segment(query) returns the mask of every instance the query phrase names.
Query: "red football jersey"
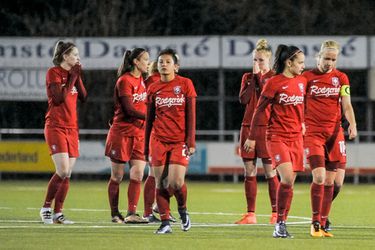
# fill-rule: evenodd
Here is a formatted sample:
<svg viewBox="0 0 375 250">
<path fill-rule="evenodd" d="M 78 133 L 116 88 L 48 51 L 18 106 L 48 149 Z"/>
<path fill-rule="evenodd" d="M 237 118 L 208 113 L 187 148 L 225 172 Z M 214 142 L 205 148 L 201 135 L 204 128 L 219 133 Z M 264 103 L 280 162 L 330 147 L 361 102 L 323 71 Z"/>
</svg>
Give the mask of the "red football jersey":
<svg viewBox="0 0 375 250">
<path fill-rule="evenodd" d="M 52 100 L 52 94 L 50 88 L 51 83 L 58 84 L 65 86 L 68 82 L 69 72 L 61 67 L 57 66 L 51 68 L 47 71 L 46 78 L 46 85 L 48 100 L 48 108 L 45 117 L 45 122 L 47 126 L 59 127 L 70 128 L 78 128 L 77 115 L 77 101 L 78 93 L 77 89 L 75 85 L 72 86 L 65 98 L 64 102 L 58 105 L 55 105 Z M 78 79 L 81 81 L 81 78 Z"/>
<path fill-rule="evenodd" d="M 291 139 L 301 136 L 302 132 L 302 123 L 304 119 L 304 99 L 306 88 L 306 78 L 302 76 L 297 76 L 293 78 L 289 78 L 281 74 L 279 74 L 269 79 L 264 87 L 261 95 L 266 97 L 271 106 L 271 111 L 267 129 L 267 138 L 282 137 L 280 138 Z M 254 120 L 252 126 L 252 130 L 259 124 L 259 114 L 264 111 L 258 109 L 254 116 Z"/>
<path fill-rule="evenodd" d="M 147 90 L 149 86 L 154 82 L 159 81 L 161 77 L 160 78 L 160 73 L 157 72 L 148 77 L 145 81 L 146 88 Z"/>
<path fill-rule="evenodd" d="M 137 78 L 133 76 L 128 72 L 124 74 L 117 80 L 114 92 L 115 105 L 115 109 L 113 121 L 113 125 L 121 129 L 122 135 L 130 137 L 137 136 L 144 136 L 144 121 L 134 117 L 126 117 L 121 107 L 120 103 L 119 98 L 125 96 L 132 98 L 134 109 L 145 114 L 146 110 L 146 103 L 147 97 L 146 88 L 142 76 Z"/>
<path fill-rule="evenodd" d="M 254 75 L 253 73 L 245 73 L 242 78 L 240 94 L 239 95 L 241 104 L 246 105 L 242 123 L 242 125 L 247 125 L 247 126 L 251 125 L 252 118 L 259 99 L 260 95 L 267 80 L 272 77 L 276 73 L 270 69 L 266 74 L 262 75 L 259 73 Z M 270 110 L 271 109 L 267 108 L 260 119 L 260 125 L 267 125 L 269 116 Z"/>
<path fill-rule="evenodd" d="M 186 98 L 197 96 L 195 89 L 191 80 L 187 78 L 176 75 L 176 76 L 173 80 L 169 82 L 157 81 L 150 85 L 147 94 L 148 102 L 155 103 L 155 119 L 153 123 L 153 128 L 154 134 L 161 142 L 184 142 L 186 138 L 186 122 L 185 118 L 186 112 Z"/>
<path fill-rule="evenodd" d="M 317 69 L 304 72 L 303 74 L 307 79 L 307 92 L 306 97 L 305 118 L 306 128 L 310 131 L 320 131 L 334 127 L 339 122 L 341 122 L 340 88 L 344 85 L 349 85 L 349 80 L 346 74 L 335 69 L 328 73 L 322 73 Z"/>
</svg>

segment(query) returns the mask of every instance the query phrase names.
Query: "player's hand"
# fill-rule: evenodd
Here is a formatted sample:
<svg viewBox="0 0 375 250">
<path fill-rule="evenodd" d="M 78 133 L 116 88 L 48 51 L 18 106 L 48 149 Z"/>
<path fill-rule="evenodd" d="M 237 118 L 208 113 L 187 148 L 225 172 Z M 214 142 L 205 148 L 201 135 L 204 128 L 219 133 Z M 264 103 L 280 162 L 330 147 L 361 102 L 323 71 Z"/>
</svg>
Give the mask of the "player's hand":
<svg viewBox="0 0 375 250">
<path fill-rule="evenodd" d="M 196 150 L 194 147 L 189 147 L 187 153 L 188 156 L 190 156 L 194 154 Z"/>
<path fill-rule="evenodd" d="M 256 144 L 255 140 L 246 139 L 245 143 L 244 143 L 243 147 L 245 151 L 246 152 L 250 152 L 255 150 L 255 146 Z"/>
<path fill-rule="evenodd" d="M 80 76 L 81 74 L 82 68 L 80 63 L 75 64 L 73 67 L 72 67 L 70 71 L 71 73 L 72 74 L 76 76 Z"/>
<path fill-rule="evenodd" d="M 352 125 L 350 124 L 348 128 L 349 139 L 351 140 L 355 138 L 357 135 L 357 130 L 356 125 Z"/>
<path fill-rule="evenodd" d="M 260 70 L 258 62 L 254 61 L 253 64 L 253 74 L 257 74 L 261 71 Z"/>
</svg>

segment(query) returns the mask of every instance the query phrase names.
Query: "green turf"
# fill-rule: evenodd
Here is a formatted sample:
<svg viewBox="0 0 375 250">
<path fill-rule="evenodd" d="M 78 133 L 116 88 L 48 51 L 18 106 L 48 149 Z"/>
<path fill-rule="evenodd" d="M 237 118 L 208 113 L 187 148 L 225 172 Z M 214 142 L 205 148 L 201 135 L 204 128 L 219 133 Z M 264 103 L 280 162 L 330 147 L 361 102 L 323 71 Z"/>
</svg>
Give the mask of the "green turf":
<svg viewBox="0 0 375 250">
<path fill-rule="evenodd" d="M 245 202 L 242 184 L 222 183 L 210 183 L 192 182 L 188 183 L 188 206 L 193 224 L 190 232 L 181 232 L 178 222 L 173 225 L 173 233 L 169 235 L 153 235 L 154 230 L 159 226 L 155 224 L 138 226 L 124 225 L 115 225 L 109 222 L 110 218 L 107 197 L 107 182 L 97 181 L 89 182 L 73 181 L 65 205 L 65 213 L 68 218 L 75 221 L 75 225 L 44 225 L 39 222 L 39 209 L 44 198 L 47 181 L 0 181 L 0 249 L 162 249 L 347 249 L 375 249 L 375 228 L 374 201 L 375 185 L 362 185 L 356 186 L 347 184 L 338 198 L 334 203 L 330 218 L 334 225 L 334 238 L 312 239 L 309 235 L 309 225 L 306 218 L 310 218 L 309 184 L 296 184 L 294 197 L 289 222 L 306 222 L 303 224 L 289 225 L 288 230 L 296 237 L 292 239 L 272 239 L 273 226 L 267 225 L 270 209 L 267 191 L 267 186 L 263 183 L 259 184 L 257 204 L 258 223 L 264 225 L 234 225 L 233 222 L 238 219 L 245 210 Z M 127 183 L 122 183 L 120 206 L 125 209 Z M 177 217 L 176 202 L 172 199 L 172 212 Z M 139 203 L 138 211 L 142 214 L 143 202 L 142 197 Z"/>
</svg>

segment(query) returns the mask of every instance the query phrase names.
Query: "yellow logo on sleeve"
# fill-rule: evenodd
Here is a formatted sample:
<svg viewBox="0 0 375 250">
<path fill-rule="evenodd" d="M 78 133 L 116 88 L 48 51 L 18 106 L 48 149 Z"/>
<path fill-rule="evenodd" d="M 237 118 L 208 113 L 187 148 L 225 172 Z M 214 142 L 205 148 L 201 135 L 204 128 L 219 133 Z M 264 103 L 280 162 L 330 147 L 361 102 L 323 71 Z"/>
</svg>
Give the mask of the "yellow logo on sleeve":
<svg viewBox="0 0 375 250">
<path fill-rule="evenodd" d="M 343 85 L 340 90 L 340 96 L 350 96 L 350 86 L 348 85 Z"/>
</svg>

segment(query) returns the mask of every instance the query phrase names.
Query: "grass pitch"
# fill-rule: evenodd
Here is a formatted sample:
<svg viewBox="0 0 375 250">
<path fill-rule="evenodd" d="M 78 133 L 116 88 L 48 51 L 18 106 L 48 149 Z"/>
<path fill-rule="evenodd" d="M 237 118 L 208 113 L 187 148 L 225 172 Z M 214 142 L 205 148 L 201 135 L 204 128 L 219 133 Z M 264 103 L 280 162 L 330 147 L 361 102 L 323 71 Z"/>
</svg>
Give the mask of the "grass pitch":
<svg viewBox="0 0 375 250">
<path fill-rule="evenodd" d="M 77 222 L 73 225 L 44 225 L 40 222 L 39 211 L 44 198 L 47 181 L 0 181 L 0 249 L 190 249 L 336 249 L 375 249 L 375 226 L 374 203 L 375 185 L 354 185 L 346 184 L 338 197 L 334 202 L 330 218 L 333 224 L 334 238 L 311 239 L 309 232 L 311 211 L 310 206 L 309 184 L 296 183 L 292 207 L 288 221 L 288 231 L 294 235 L 294 239 L 272 239 L 273 226 L 268 224 L 270 209 L 267 187 L 266 183 L 259 183 L 257 202 L 257 225 L 234 225 L 234 221 L 238 220 L 246 209 L 243 184 L 202 182 L 188 182 L 188 209 L 191 215 L 192 227 L 189 232 L 181 232 L 179 222 L 172 225 L 173 233 L 169 235 L 157 235 L 153 233 L 159 224 L 140 225 L 114 224 L 110 222 L 110 215 L 107 197 L 107 183 L 103 181 L 72 181 L 69 193 L 65 203 L 64 214 L 70 219 Z M 126 202 L 127 182 L 121 184 L 120 198 L 120 206 L 125 214 Z M 175 199 L 171 198 L 172 215 L 178 216 Z M 138 207 L 139 214 L 143 214 L 143 200 L 142 195 Z"/>
</svg>

